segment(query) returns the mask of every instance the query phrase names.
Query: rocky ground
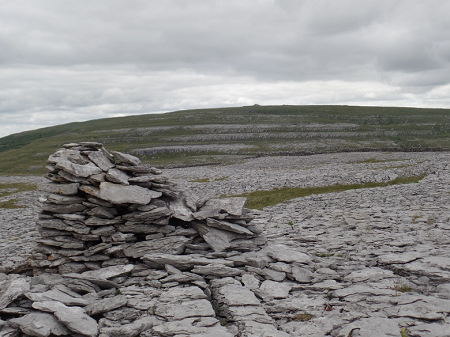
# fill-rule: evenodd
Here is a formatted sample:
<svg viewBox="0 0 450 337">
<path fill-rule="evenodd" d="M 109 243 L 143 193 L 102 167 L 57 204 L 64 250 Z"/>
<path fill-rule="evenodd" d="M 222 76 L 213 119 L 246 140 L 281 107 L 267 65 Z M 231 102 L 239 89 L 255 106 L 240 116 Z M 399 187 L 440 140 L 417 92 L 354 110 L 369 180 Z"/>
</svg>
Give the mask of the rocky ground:
<svg viewBox="0 0 450 337">
<path fill-rule="evenodd" d="M 387 181 L 398 177 L 425 173 L 426 177 L 418 183 L 311 196 L 297 199 L 256 212 L 256 222 L 263 224 L 270 247 L 284 247 L 282 252 L 272 249 L 269 254 L 273 259 L 256 258 L 253 266 L 247 265 L 240 273 L 210 280 L 206 293 L 200 291 L 201 287 L 182 287 L 179 281 L 153 290 L 147 286 L 145 291 L 132 284 L 123 287 L 120 296 L 115 296 L 118 310 L 112 309 L 103 323 L 109 326 L 110 335 L 119 334 L 115 321 L 127 328 L 155 326 L 153 336 L 222 336 L 320 336 L 402 336 L 402 332 L 408 336 L 450 336 L 450 223 L 449 153 L 347 153 L 303 157 L 269 157 L 244 160 L 239 164 L 224 166 L 210 166 L 165 170 L 164 174 L 180 185 L 206 198 L 285 186 L 324 186 L 339 183 L 361 183 L 369 181 Z M 26 208 L 12 210 L 0 209 L 0 267 L 5 268 L 29 256 L 38 234 L 34 226 L 40 206 L 36 201 L 40 192 L 24 192 L 12 197 L 21 199 Z M 42 181 L 41 177 L 0 177 L 0 182 L 21 181 Z M 211 296 L 225 305 L 212 311 L 205 303 Z M 143 310 L 166 319 L 166 323 L 155 324 L 151 317 L 138 314 Z M 223 324 L 218 327 L 213 318 L 220 315 Z M 0 274 L 0 282 L 10 279 L 11 275 Z M 292 256 L 281 256 L 287 249 L 292 251 Z M 196 312 L 197 316 L 187 315 L 189 311 Z M 55 312 L 53 307 L 43 311 Z"/>
</svg>

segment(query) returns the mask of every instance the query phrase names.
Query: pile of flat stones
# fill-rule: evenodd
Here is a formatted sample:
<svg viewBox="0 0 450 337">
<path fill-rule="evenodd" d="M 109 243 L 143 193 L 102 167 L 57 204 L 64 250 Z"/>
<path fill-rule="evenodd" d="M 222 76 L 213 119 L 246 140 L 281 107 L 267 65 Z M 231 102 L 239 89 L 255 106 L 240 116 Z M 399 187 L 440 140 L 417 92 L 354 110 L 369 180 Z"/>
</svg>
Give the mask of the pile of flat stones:
<svg viewBox="0 0 450 337">
<path fill-rule="evenodd" d="M 298 282 L 303 282 L 306 270 L 301 266 L 310 262 L 309 256 L 286 246 L 268 246 L 262 234 L 262 226 L 244 206 L 245 198 L 202 199 L 190 193 L 180 190 L 158 169 L 143 165 L 137 157 L 114 151 L 109 152 L 99 143 L 85 142 L 68 144 L 48 158 L 48 178 L 51 182 L 39 185 L 39 189 L 47 194 L 42 199 L 42 209 L 37 224 L 40 236 L 29 262 L 34 275 L 0 274 L 0 336 L 224 336 L 289 336 L 285 332 L 278 330 L 276 322 L 265 310 L 261 302 L 275 298 L 284 299 Z"/>
</svg>

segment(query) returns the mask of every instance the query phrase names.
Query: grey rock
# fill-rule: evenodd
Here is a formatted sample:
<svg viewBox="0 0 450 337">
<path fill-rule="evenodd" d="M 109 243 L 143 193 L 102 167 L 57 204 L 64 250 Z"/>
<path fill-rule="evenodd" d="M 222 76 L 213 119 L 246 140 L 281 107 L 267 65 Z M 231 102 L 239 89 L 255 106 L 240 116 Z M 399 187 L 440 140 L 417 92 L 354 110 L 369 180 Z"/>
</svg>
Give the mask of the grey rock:
<svg viewBox="0 0 450 337">
<path fill-rule="evenodd" d="M 194 220 L 193 213 L 192 215 L 192 210 L 187 206 L 185 200 L 182 198 L 178 199 L 170 199 L 168 203 L 168 207 L 173 214 L 172 216 L 183 221 L 189 222 Z"/>
<path fill-rule="evenodd" d="M 112 155 L 113 155 L 115 160 L 117 164 L 126 164 L 134 166 L 142 165 L 140 159 L 134 156 L 120 152 L 116 151 L 111 151 Z"/>
<path fill-rule="evenodd" d="M 200 210 L 204 208 L 211 209 L 219 209 L 221 213 L 225 213 L 236 216 L 242 216 L 245 204 L 247 199 L 243 197 L 231 197 L 233 198 L 209 199 L 205 204 Z"/>
<path fill-rule="evenodd" d="M 167 217 L 172 215 L 172 211 L 166 207 L 158 207 L 151 210 L 143 212 L 135 212 L 127 214 L 123 216 L 123 219 L 127 220 L 138 221 L 142 221 L 146 223 L 154 223 L 157 221 L 154 221 L 163 217 Z"/>
<path fill-rule="evenodd" d="M 46 220 L 39 220 L 37 221 L 37 225 L 45 228 L 55 229 L 60 231 L 75 232 L 73 233 L 84 234 L 88 234 L 90 230 L 89 227 L 75 223 L 71 226 L 72 225 L 67 225 L 63 220 L 57 219 L 48 219 Z"/>
<path fill-rule="evenodd" d="M 406 253 L 396 254 L 389 254 L 383 255 L 378 257 L 378 263 L 383 264 L 403 264 L 418 260 L 419 259 L 423 258 L 423 254 L 419 252 L 404 252 Z"/>
<path fill-rule="evenodd" d="M 208 226 L 218 228 L 223 230 L 230 231 L 235 233 L 253 236 L 254 234 L 246 228 L 230 222 L 228 221 L 209 218 L 205 220 L 207 220 L 207 224 Z"/>
<path fill-rule="evenodd" d="M 198 222 L 193 222 L 191 225 L 200 235 L 211 248 L 215 251 L 224 251 L 231 247 L 231 241 L 239 237 L 239 235 L 237 234 L 215 228 L 210 227 L 202 223 Z"/>
<path fill-rule="evenodd" d="M 106 312 L 125 306 L 127 303 L 127 297 L 122 295 L 117 295 L 119 296 L 114 296 L 110 298 L 106 298 L 101 300 L 96 301 L 90 304 L 85 307 L 85 311 L 90 315 L 95 315 Z"/>
<path fill-rule="evenodd" d="M 61 182 L 61 181 L 64 182 L 83 183 L 89 183 L 89 182 L 88 178 L 79 177 L 62 170 L 61 169 L 52 181 Z"/>
<path fill-rule="evenodd" d="M 266 292 L 270 295 L 277 299 L 280 299 L 287 298 L 292 288 L 293 287 L 286 283 L 282 283 L 269 280 L 266 280 L 261 284 L 260 289 Z"/>
<path fill-rule="evenodd" d="M 112 245 L 111 243 L 99 243 L 99 244 L 89 247 L 88 249 L 84 251 L 83 255 L 86 256 L 91 256 L 95 254 L 103 251 L 113 246 Z"/>
<path fill-rule="evenodd" d="M 88 180 L 91 182 L 98 183 L 100 183 L 106 181 L 106 174 L 104 173 L 99 174 L 91 175 Z"/>
<path fill-rule="evenodd" d="M 128 257 L 139 258 L 147 254 L 158 253 L 173 254 L 177 255 L 183 253 L 186 243 L 190 242 L 190 239 L 183 237 L 172 236 L 154 240 L 138 242 L 133 244 L 124 250 L 124 254 Z"/>
<path fill-rule="evenodd" d="M 38 190 L 44 192 L 56 194 L 67 195 L 73 195 L 77 194 L 79 185 L 79 183 L 58 184 L 52 183 L 43 183 L 37 185 Z"/>
<path fill-rule="evenodd" d="M 101 151 L 93 151 L 88 154 L 89 159 L 97 166 L 103 171 L 106 172 L 111 168 L 115 166 L 115 165 L 112 161 L 113 159 L 103 152 Z"/>
<path fill-rule="evenodd" d="M 268 250 L 267 255 L 276 260 L 281 262 L 294 263 L 307 263 L 311 261 L 311 258 L 306 254 L 299 252 L 292 248 L 288 247 L 284 245 L 275 245 L 273 246 L 269 246 Z"/>
<path fill-rule="evenodd" d="M 255 296 L 253 292 L 246 288 L 240 285 L 234 284 L 228 284 L 219 288 L 217 291 L 219 301 L 224 303 L 229 306 L 239 306 L 254 305 L 259 306 L 260 304 L 259 300 Z"/>
<path fill-rule="evenodd" d="M 260 284 L 260 282 L 257 278 L 250 274 L 243 274 L 242 277 L 242 282 L 247 289 L 253 290 L 259 288 Z"/>
<path fill-rule="evenodd" d="M 141 176 L 137 177 L 133 177 L 129 179 L 129 182 L 132 183 L 144 183 L 149 182 L 164 183 L 169 179 L 165 176 L 154 174 L 148 174 Z"/>
<path fill-rule="evenodd" d="M 47 337 L 51 335 L 61 336 L 64 335 L 69 335 L 70 331 L 61 323 L 57 319 L 54 315 L 48 313 L 38 312 L 31 312 L 22 317 L 16 318 L 9 320 L 9 322 L 13 327 L 17 327 L 25 334 L 32 336 L 43 337 Z"/>
<path fill-rule="evenodd" d="M 162 269 L 167 264 L 173 265 L 175 267 L 181 270 L 191 269 L 195 266 L 203 265 L 207 265 L 213 262 L 223 264 L 227 266 L 232 267 L 234 262 L 223 259 L 209 259 L 199 255 L 194 254 L 188 255 L 181 255 L 159 254 L 147 254 L 142 257 L 142 259 L 145 263 L 154 268 L 158 268 Z"/>
<path fill-rule="evenodd" d="M 446 322 L 444 323 L 436 323 L 420 324 L 406 328 L 407 336 L 418 336 L 441 337 L 447 337 L 450 330 L 450 324 Z"/>
<path fill-rule="evenodd" d="M 106 174 L 106 179 L 111 182 L 120 184 L 125 185 L 129 185 L 128 178 L 129 180 L 129 175 L 124 172 L 115 168 L 112 168 L 108 170 Z"/>
<path fill-rule="evenodd" d="M 34 302 L 32 305 L 35 309 L 48 312 L 52 312 L 60 322 L 64 324 L 66 327 L 75 332 L 85 336 L 96 336 L 98 332 L 98 326 L 96 321 L 92 318 L 86 314 L 85 310 L 79 307 L 70 307 L 63 304 L 59 302 L 53 301 L 44 301 L 42 302 Z"/>
<path fill-rule="evenodd" d="M 24 294 L 30 290 L 30 284 L 28 279 L 23 277 L 17 278 L 0 282 L 0 310 L 5 308 L 16 299 Z"/>
<path fill-rule="evenodd" d="M 357 270 L 352 272 L 346 276 L 344 278 L 345 281 L 355 282 L 359 282 L 376 281 L 386 278 L 392 278 L 395 276 L 393 272 L 392 271 L 374 267 L 370 268 L 366 268 L 361 270 Z"/>
<path fill-rule="evenodd" d="M 77 196 L 68 196 L 57 194 L 51 194 L 47 196 L 47 202 L 50 203 L 62 205 L 69 205 L 73 204 L 82 203 L 85 199 Z"/>
<path fill-rule="evenodd" d="M 117 211 L 115 208 L 109 207 L 98 206 L 91 209 L 87 212 L 85 213 L 88 215 L 103 218 L 112 219 L 117 215 Z"/>
<path fill-rule="evenodd" d="M 86 192 L 95 196 L 99 198 L 110 202 L 114 204 L 132 204 L 145 205 L 149 203 L 152 198 L 157 198 L 161 195 L 159 193 L 137 186 L 127 186 L 119 185 L 107 182 L 102 182 L 100 186 L 98 194 Z"/>
<path fill-rule="evenodd" d="M 95 217 L 90 217 L 83 222 L 88 226 L 105 226 L 114 225 L 120 223 L 120 220 L 112 219 L 106 219 Z"/>
<path fill-rule="evenodd" d="M 226 328 L 219 325 L 219 321 L 217 319 L 209 317 L 201 318 L 188 318 L 181 320 L 172 321 L 161 324 L 154 327 L 153 330 L 156 333 L 161 336 L 188 336 L 205 337 L 209 336 L 220 337 L 232 337 L 235 335 L 226 330 Z"/>
<path fill-rule="evenodd" d="M 136 320 L 132 323 L 114 327 L 105 327 L 101 329 L 99 337 L 124 337 L 122 336 L 132 337 L 139 336 L 142 332 L 147 330 L 151 328 L 156 324 L 160 323 L 156 317 L 152 316 L 145 316 Z"/>
<path fill-rule="evenodd" d="M 61 169 L 74 176 L 79 177 L 88 177 L 95 174 L 99 174 L 103 171 L 101 169 L 92 163 L 87 161 L 78 154 L 76 154 L 72 151 L 68 150 L 70 151 L 65 151 L 66 153 L 62 155 L 56 163 L 56 167 Z M 83 160 L 77 160 L 81 158 Z M 77 163 L 73 161 L 79 161 Z M 84 163 L 81 161 L 84 160 Z"/>
<path fill-rule="evenodd" d="M 272 324 L 267 324 L 250 321 L 239 322 L 239 325 L 244 334 L 249 337 L 265 336 L 269 337 L 291 337 L 286 332 L 275 329 L 277 328 Z"/>
<path fill-rule="evenodd" d="M 128 273 L 134 268 L 134 264 L 126 264 L 128 265 L 123 265 L 107 267 L 85 272 L 84 271 L 80 276 L 85 277 L 103 279 L 107 280 L 108 279 L 123 275 Z"/>
<path fill-rule="evenodd" d="M 313 278 L 313 274 L 309 269 L 300 267 L 298 266 L 293 266 L 292 269 L 292 276 L 294 280 L 300 283 L 311 283 Z"/>
<path fill-rule="evenodd" d="M 26 297 L 34 302 L 51 301 L 56 301 L 71 306 L 85 306 L 89 304 L 89 301 L 79 296 L 77 297 L 72 296 L 60 290 L 56 289 L 52 289 L 42 293 L 36 293 L 30 292 L 26 293 Z"/>
<path fill-rule="evenodd" d="M 155 314 L 169 320 L 181 320 L 186 318 L 195 317 L 214 317 L 215 313 L 210 302 L 205 299 L 200 299 L 196 300 L 193 300 L 174 303 L 162 303 L 156 305 Z"/>
<path fill-rule="evenodd" d="M 192 269 L 192 273 L 194 273 L 207 276 L 207 277 L 211 276 L 216 277 L 224 277 L 241 275 L 242 271 L 238 269 L 234 268 L 228 267 L 222 264 L 217 264 L 213 263 L 208 265 L 200 266 L 196 266 Z"/>
<path fill-rule="evenodd" d="M 45 211 L 57 213 L 65 213 L 63 214 L 80 212 L 86 209 L 86 207 L 85 206 L 81 204 L 61 205 L 44 203 L 41 208 Z"/>
</svg>

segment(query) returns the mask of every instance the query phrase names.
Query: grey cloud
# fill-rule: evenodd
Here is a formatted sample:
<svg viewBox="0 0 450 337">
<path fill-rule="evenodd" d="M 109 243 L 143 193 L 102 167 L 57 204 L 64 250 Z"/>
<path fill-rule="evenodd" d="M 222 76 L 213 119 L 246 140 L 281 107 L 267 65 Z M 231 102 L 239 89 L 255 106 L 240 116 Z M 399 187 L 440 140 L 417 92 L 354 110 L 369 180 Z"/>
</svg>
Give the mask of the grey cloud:
<svg viewBox="0 0 450 337">
<path fill-rule="evenodd" d="M 22 120 L 23 125 L 41 125 L 124 114 L 157 112 L 188 108 L 260 103 L 301 104 L 353 103 L 407 105 L 410 98 L 411 104 L 443 106 L 450 72 L 450 41 L 448 37 L 450 2 L 442 0 L 421 1 L 417 0 L 341 0 L 257 0 L 204 1 L 198 0 L 102 0 L 90 1 L 18 0 L 3 3 L 0 14 L 0 116 L 2 125 Z M 439 88 L 438 98 L 430 98 Z M 299 90 L 306 95 L 296 94 Z"/>
</svg>

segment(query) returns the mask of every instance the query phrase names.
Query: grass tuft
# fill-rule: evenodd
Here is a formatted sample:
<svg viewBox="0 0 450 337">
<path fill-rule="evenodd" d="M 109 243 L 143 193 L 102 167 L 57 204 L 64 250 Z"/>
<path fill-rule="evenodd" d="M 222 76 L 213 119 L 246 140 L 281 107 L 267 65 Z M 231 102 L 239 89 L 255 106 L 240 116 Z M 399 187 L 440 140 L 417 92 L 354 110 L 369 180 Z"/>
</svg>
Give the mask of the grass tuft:
<svg viewBox="0 0 450 337">
<path fill-rule="evenodd" d="M 37 188 L 35 184 L 21 183 L 0 183 L 0 197 L 2 197 L 21 192 L 28 191 L 36 190 Z"/>
<path fill-rule="evenodd" d="M 292 319 L 293 321 L 297 321 L 304 322 L 311 320 L 314 316 L 312 314 L 306 313 L 302 313 L 295 315 Z"/>
<path fill-rule="evenodd" d="M 17 205 L 18 200 L 16 199 L 11 199 L 6 201 L 0 202 L 0 208 L 10 209 L 14 209 L 25 208 L 25 206 L 23 206 Z"/>
<path fill-rule="evenodd" d="M 346 191 L 348 190 L 368 188 L 383 187 L 401 184 L 417 183 L 425 177 L 425 175 L 418 176 L 400 177 L 387 182 L 369 182 L 361 184 L 340 184 L 317 187 L 309 187 L 305 188 L 301 187 L 288 187 L 269 190 L 263 190 L 245 193 L 238 195 L 233 195 L 236 196 L 247 197 L 246 207 L 252 209 L 261 209 L 291 200 L 297 198 L 304 197 L 316 194 L 322 194 Z"/>
</svg>

